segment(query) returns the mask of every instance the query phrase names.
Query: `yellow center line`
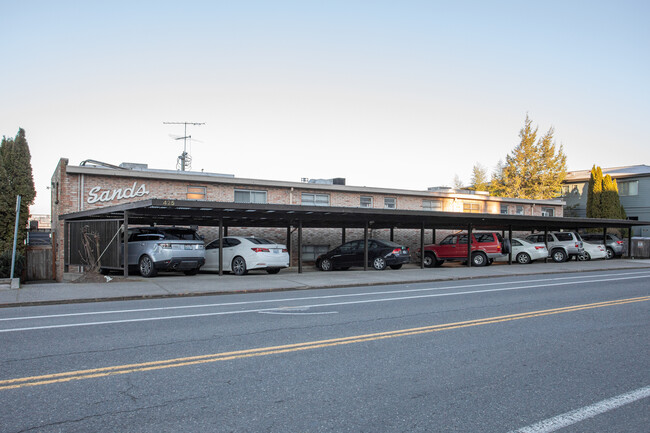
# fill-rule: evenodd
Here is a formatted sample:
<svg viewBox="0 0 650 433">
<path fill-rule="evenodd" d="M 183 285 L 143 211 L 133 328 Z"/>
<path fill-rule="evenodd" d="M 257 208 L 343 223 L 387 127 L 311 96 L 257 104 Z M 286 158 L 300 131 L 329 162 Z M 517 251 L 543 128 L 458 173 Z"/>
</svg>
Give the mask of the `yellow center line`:
<svg viewBox="0 0 650 433">
<path fill-rule="evenodd" d="M 74 371 L 4 380 L 0 380 L 0 390 L 5 390 L 64 382 L 163 369 L 262 356 L 301 351 L 408 336 L 511 321 L 579 311 L 583 310 L 641 302 L 650 301 L 650 296 L 640 297 L 586 304 L 501 316 L 443 324 L 338 338 L 291 344 L 234 351 L 148 362 Z"/>
</svg>

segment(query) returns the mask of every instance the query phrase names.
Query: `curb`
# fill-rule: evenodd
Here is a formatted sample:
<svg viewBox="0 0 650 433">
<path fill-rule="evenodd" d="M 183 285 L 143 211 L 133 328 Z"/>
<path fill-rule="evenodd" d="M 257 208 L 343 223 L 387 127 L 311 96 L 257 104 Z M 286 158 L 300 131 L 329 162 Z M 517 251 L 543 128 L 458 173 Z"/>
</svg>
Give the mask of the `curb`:
<svg viewBox="0 0 650 433">
<path fill-rule="evenodd" d="M 557 274 L 566 272 L 531 272 L 513 275 L 509 274 L 496 275 L 460 276 L 431 279 L 423 279 L 404 281 L 361 283 L 331 284 L 314 286 L 284 287 L 261 289 L 248 289 L 225 291 L 210 291 L 187 293 L 171 293 L 155 295 L 135 295 L 112 297 L 85 298 L 41 301 L 30 301 L 5 304 L 0 304 L 0 308 L 55 305 L 121 301 L 181 298 L 246 294 L 325 289 L 382 286 L 401 284 L 416 284 L 451 281 L 468 280 L 483 278 L 502 278 L 524 276 Z M 614 271 L 636 269 L 648 269 L 647 265 L 603 270 L 575 270 L 572 272 L 579 273 Z"/>
</svg>

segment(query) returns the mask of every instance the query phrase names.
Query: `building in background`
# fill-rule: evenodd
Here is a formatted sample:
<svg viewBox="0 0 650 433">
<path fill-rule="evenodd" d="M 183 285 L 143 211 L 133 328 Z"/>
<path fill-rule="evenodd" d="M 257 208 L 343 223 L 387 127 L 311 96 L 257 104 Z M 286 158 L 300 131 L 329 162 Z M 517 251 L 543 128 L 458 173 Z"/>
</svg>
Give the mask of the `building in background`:
<svg viewBox="0 0 650 433">
<path fill-rule="evenodd" d="M 61 159 L 52 178 L 52 218 L 56 244 L 57 268 L 63 271 L 65 238 L 64 223 L 58 219 L 61 215 L 148 199 L 187 200 L 263 204 L 298 205 L 459 212 L 562 217 L 564 200 L 532 200 L 492 197 L 486 192 L 437 187 L 422 191 L 354 186 L 347 186 L 344 178 L 308 180 L 297 182 L 237 178 L 227 174 L 149 169 L 146 164 L 123 163 L 117 166 L 89 160 L 78 166 L 68 165 L 68 159 Z M 302 259 L 307 261 L 341 243 L 341 229 L 310 229 L 304 233 Z M 254 235 L 285 244 L 287 238 L 286 228 L 263 228 L 229 227 L 228 235 Z M 400 244 L 417 246 L 420 242 L 420 230 L 400 229 L 394 231 L 394 240 Z M 199 231 L 208 243 L 217 237 L 217 227 L 200 227 Z M 373 229 L 369 236 L 386 239 L 390 236 L 389 229 Z M 349 229 L 348 240 L 363 237 L 363 230 Z M 296 251 L 298 241 L 293 237 L 290 251 Z M 424 235 L 432 242 L 433 230 L 429 228 Z M 436 238 L 444 237 L 448 232 L 437 230 Z M 298 256 L 293 256 L 294 264 Z"/>
<path fill-rule="evenodd" d="M 629 166 L 608 168 L 602 168 L 603 176 L 609 175 L 617 181 L 620 201 L 626 212 L 628 219 L 646 221 L 650 220 L 650 166 L 644 165 L 633 165 Z M 568 173 L 563 185 L 563 198 L 566 202 L 565 215 L 569 217 L 586 217 L 587 196 L 591 170 L 572 171 Z M 650 237 L 650 227 L 633 227 L 633 236 Z"/>
</svg>

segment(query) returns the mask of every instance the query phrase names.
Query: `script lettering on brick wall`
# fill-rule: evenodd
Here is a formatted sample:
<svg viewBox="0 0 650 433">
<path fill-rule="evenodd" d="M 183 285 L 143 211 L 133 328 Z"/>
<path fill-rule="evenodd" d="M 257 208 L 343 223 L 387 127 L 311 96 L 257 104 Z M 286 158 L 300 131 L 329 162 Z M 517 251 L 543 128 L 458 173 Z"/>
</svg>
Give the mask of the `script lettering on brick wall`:
<svg viewBox="0 0 650 433">
<path fill-rule="evenodd" d="M 118 200 L 139 197 L 150 194 L 145 184 L 140 185 L 136 190 L 137 182 L 134 182 L 132 186 L 125 188 L 120 188 L 111 190 L 107 189 L 102 190 L 100 186 L 96 186 L 89 191 L 89 195 L 87 201 L 90 205 L 97 202 L 109 202 L 114 200 Z"/>
</svg>

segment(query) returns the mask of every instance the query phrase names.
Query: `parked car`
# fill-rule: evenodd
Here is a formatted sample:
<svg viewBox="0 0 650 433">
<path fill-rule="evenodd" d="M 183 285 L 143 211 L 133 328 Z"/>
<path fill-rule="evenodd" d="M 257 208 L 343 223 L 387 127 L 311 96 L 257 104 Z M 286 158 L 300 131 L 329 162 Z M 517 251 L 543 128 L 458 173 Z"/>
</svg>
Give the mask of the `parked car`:
<svg viewBox="0 0 650 433">
<path fill-rule="evenodd" d="M 368 241 L 368 265 L 377 270 L 383 270 L 388 266 L 392 269 L 400 269 L 402 265 L 410 262 L 409 248 L 390 241 L 370 239 Z M 339 269 L 346 270 L 353 266 L 364 266 L 364 240 L 355 240 L 346 243 L 318 257 L 316 261 L 316 267 L 321 270 L 326 271 L 330 271 L 334 269 Z"/>
<path fill-rule="evenodd" d="M 144 227 L 140 228 L 130 228 L 128 234 L 128 262 L 129 268 L 137 269 L 142 276 L 147 278 L 156 276 L 158 271 L 182 271 L 187 275 L 196 275 L 205 261 L 205 253 L 203 241 L 193 229 L 176 227 Z"/>
<path fill-rule="evenodd" d="M 611 259 L 615 257 L 619 257 L 623 255 L 624 251 L 624 241 L 619 238 L 615 235 L 611 234 L 607 234 L 607 238 L 605 243 L 606 247 L 607 255 L 607 259 Z M 603 244 L 603 234 L 589 233 L 581 235 L 583 241 L 588 243 L 597 244 Z"/>
<path fill-rule="evenodd" d="M 424 248 L 424 267 L 437 267 L 442 265 L 446 261 L 467 261 L 468 255 L 467 239 L 468 239 L 467 233 L 458 233 L 447 236 L 438 244 L 426 245 Z M 483 266 L 491 264 L 494 259 L 502 256 L 510 252 L 510 244 L 508 239 L 504 239 L 499 232 L 473 232 L 471 260 L 473 266 Z"/>
<path fill-rule="evenodd" d="M 223 270 L 238 275 L 245 275 L 249 270 L 262 269 L 271 274 L 278 274 L 281 269 L 289 267 L 289 254 L 286 246 L 263 238 L 235 236 L 223 237 Z M 210 271 L 219 271 L 219 238 L 206 245 L 206 262 L 202 269 Z"/>
<path fill-rule="evenodd" d="M 546 241 L 547 247 L 550 253 L 550 257 L 556 262 L 564 262 L 574 257 L 577 257 L 583 254 L 584 248 L 582 240 L 579 234 L 575 232 L 549 232 Z M 543 233 L 537 233 L 526 236 L 525 240 L 535 243 L 543 243 L 545 242 Z"/>
<path fill-rule="evenodd" d="M 583 261 L 599 259 L 607 259 L 607 252 L 606 247 L 602 244 L 593 244 L 585 242 L 584 245 L 584 250 L 583 254 L 577 257 L 579 260 Z"/>
<path fill-rule="evenodd" d="M 548 251 L 544 243 L 533 243 L 523 239 L 513 238 L 511 240 L 512 256 L 514 261 L 521 264 L 529 264 L 536 260 L 548 258 Z M 508 254 L 494 259 L 497 261 L 508 261 Z"/>
</svg>

